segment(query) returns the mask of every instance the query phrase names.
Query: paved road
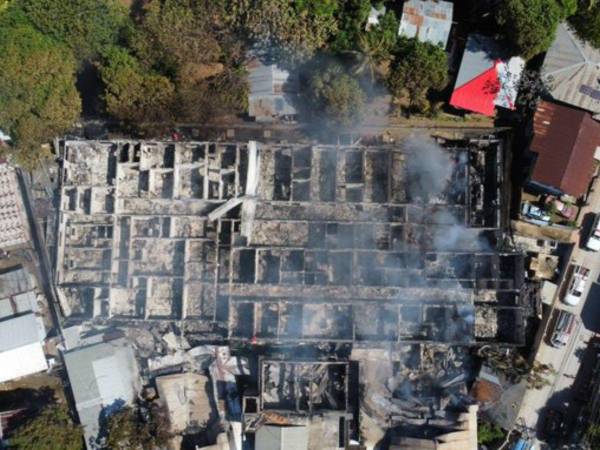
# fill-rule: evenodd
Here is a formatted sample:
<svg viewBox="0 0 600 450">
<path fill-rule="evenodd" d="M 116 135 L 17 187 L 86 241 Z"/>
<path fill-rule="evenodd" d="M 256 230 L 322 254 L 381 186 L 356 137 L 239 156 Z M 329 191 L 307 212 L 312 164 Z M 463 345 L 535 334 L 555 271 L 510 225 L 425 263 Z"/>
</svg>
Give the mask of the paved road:
<svg viewBox="0 0 600 450">
<path fill-rule="evenodd" d="M 540 346 L 535 359 L 539 362 L 552 365 L 557 372 L 554 376 L 549 377 L 550 385 L 540 390 L 527 390 L 518 418 L 541 439 L 543 425 L 544 415 L 548 408 L 554 408 L 562 411 L 566 414 L 568 410 L 572 413 L 571 406 L 575 403 L 576 390 L 572 388 L 583 359 L 587 343 L 594 334 L 599 331 L 600 319 L 600 286 L 598 282 L 600 275 L 600 253 L 588 251 L 582 245 L 589 230 L 594 212 L 600 212 L 600 183 L 596 182 L 596 190 L 592 192 L 588 201 L 589 205 L 583 208 L 579 218 L 583 223 L 582 230 L 571 256 L 570 264 L 579 264 L 590 269 L 589 280 L 580 302 L 577 306 L 569 306 L 560 301 L 560 294 L 569 280 L 567 276 L 559 290 L 554 304 L 556 310 L 566 310 L 575 314 L 578 318 L 578 323 L 567 345 L 559 349 L 548 345 L 548 339 L 552 330 L 550 326 Z"/>
</svg>

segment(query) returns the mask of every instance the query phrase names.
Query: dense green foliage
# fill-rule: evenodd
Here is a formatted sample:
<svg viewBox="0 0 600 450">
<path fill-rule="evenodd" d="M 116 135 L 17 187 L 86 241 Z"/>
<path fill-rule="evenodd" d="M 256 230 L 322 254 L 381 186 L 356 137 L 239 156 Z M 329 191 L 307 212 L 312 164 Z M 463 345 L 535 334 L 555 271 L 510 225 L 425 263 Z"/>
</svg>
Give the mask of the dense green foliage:
<svg viewBox="0 0 600 450">
<path fill-rule="evenodd" d="M 306 91 L 307 95 L 308 109 L 318 117 L 315 117 L 330 129 L 340 128 L 344 129 L 356 124 L 360 119 L 366 96 L 356 79 L 344 71 L 343 67 L 334 63 L 329 63 L 325 68 L 316 70 L 311 74 Z"/>
<path fill-rule="evenodd" d="M 593 0 L 580 0 L 579 8 L 575 16 L 571 17 L 570 21 L 580 37 L 592 44 L 595 48 L 600 48 L 600 2 Z"/>
<path fill-rule="evenodd" d="M 35 417 L 16 430 L 10 437 L 11 448 L 18 450 L 84 450 L 83 434 L 80 428 L 74 424 L 70 417 L 66 406 L 60 405 L 52 405 L 45 408 Z"/>
<path fill-rule="evenodd" d="M 396 56 L 388 79 L 388 85 L 391 93 L 397 100 L 407 96 L 409 110 L 422 112 L 427 110 L 429 104 L 426 98 L 431 90 L 441 91 L 447 83 L 447 56 L 442 48 L 429 43 L 419 41 L 415 39 L 400 39 Z"/>
<path fill-rule="evenodd" d="M 148 122 L 164 122 L 172 119 L 172 105 L 175 93 L 173 85 L 169 79 L 159 74 L 143 70 L 139 62 L 124 49 L 119 47 L 111 47 L 105 51 L 104 56 L 105 63 L 101 66 L 100 73 L 102 80 L 106 87 L 105 98 L 107 112 L 118 119 L 129 125 L 139 125 Z"/>
<path fill-rule="evenodd" d="M 156 406 L 152 406 L 149 410 L 148 421 L 145 420 L 138 409 L 128 406 L 111 415 L 107 420 L 105 425 L 106 439 L 104 443 L 104 448 L 108 450 L 156 450 L 164 448 L 170 437 L 168 430 L 168 420 L 163 410 Z"/>
<path fill-rule="evenodd" d="M 323 48 L 337 29 L 337 23 L 333 13 L 335 9 L 332 2 L 321 0 L 302 1 L 297 4 L 290 0 L 228 0 L 228 7 L 229 19 L 234 27 L 240 31 L 256 48 L 278 60 L 282 60 L 292 63 L 310 58 L 318 49 Z"/>
<path fill-rule="evenodd" d="M 18 162 L 31 167 L 37 161 L 40 144 L 67 130 L 77 118 L 81 109 L 80 101 L 75 85 L 75 61 L 68 49 L 34 29 L 20 11 L 11 6 L 0 19 L 0 128 L 10 135 L 17 150 L 16 155 Z"/>
<path fill-rule="evenodd" d="M 124 27 L 129 26 L 127 10 L 116 0 L 19 0 L 19 4 L 32 22 L 40 31 L 57 40 L 65 43 L 74 50 L 78 58 L 87 59 L 96 55 L 108 46 L 116 43 Z"/>
<path fill-rule="evenodd" d="M 504 438 L 505 434 L 500 427 L 494 424 L 487 422 L 478 422 L 477 438 L 478 444 L 482 445 L 489 444 Z"/>
<path fill-rule="evenodd" d="M 496 19 L 503 32 L 504 36 L 513 47 L 513 51 L 527 59 L 531 58 L 547 50 L 553 41 L 558 24 L 567 17 L 575 13 L 576 7 L 574 0 L 504 0 L 497 10 Z"/>
</svg>

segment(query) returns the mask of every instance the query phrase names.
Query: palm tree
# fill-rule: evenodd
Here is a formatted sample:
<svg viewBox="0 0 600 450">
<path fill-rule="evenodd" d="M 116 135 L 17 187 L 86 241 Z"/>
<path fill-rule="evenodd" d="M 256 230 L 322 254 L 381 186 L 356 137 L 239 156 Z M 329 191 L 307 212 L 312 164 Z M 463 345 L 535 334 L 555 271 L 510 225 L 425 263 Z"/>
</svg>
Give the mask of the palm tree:
<svg viewBox="0 0 600 450">
<path fill-rule="evenodd" d="M 374 81 L 377 73 L 382 61 L 390 58 L 390 54 L 386 48 L 385 41 L 385 36 L 374 33 L 361 33 L 358 38 L 357 45 L 358 49 L 348 52 L 356 58 L 357 63 L 354 69 L 355 74 L 359 74 L 368 73 L 371 81 Z"/>
</svg>

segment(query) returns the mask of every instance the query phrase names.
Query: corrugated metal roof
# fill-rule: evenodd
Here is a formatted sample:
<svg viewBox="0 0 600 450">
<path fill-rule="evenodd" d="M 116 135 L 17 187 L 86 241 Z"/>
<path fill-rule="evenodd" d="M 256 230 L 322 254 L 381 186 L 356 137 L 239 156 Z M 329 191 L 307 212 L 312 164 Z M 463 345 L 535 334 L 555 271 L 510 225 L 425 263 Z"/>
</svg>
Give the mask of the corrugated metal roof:
<svg viewBox="0 0 600 450">
<path fill-rule="evenodd" d="M 42 325 L 32 312 L 19 316 L 7 318 L 0 321 L 0 352 L 8 351 L 34 343 L 42 342 L 45 338 L 45 331 Z"/>
<path fill-rule="evenodd" d="M 502 58 L 501 52 L 497 43 L 491 38 L 476 34 L 470 34 L 468 38 L 462 58 L 458 75 L 455 84 L 455 89 L 460 87 L 469 82 L 486 71 L 494 67 L 496 61 Z"/>
<path fill-rule="evenodd" d="M 308 450 L 308 429 L 304 426 L 290 426 L 268 425 L 264 425 L 257 430 L 255 444 L 256 450 Z"/>
<path fill-rule="evenodd" d="M 417 37 L 419 41 L 428 42 L 445 47 L 447 44 L 448 38 L 452 24 L 453 8 L 453 3 L 446 1 L 420 0 L 408 0 L 404 2 L 402 15 L 399 28 L 399 35 L 411 38 Z"/>
<path fill-rule="evenodd" d="M 86 443 L 97 436 L 99 430 L 98 423 L 99 415 L 103 408 L 120 403 L 127 404 L 132 402 L 136 395 L 139 388 L 139 371 L 134 352 L 132 348 L 125 339 L 118 339 L 111 341 L 75 349 L 62 354 L 65 362 L 80 421 L 83 426 L 86 437 Z"/>
<path fill-rule="evenodd" d="M 39 341 L 0 353 L 0 383 L 43 371 L 48 369 L 47 361 L 42 346 Z"/>
<path fill-rule="evenodd" d="M 600 113 L 600 51 L 578 38 L 574 32 L 565 24 L 561 24 L 557 29 L 554 41 L 546 55 L 542 69 L 543 76 L 550 88 L 550 93 L 554 99 L 573 105 L 594 113 Z"/>
<path fill-rule="evenodd" d="M 293 96 L 298 93 L 298 82 L 296 77 L 274 64 L 268 65 L 263 64 L 258 58 L 253 58 L 247 66 L 249 74 L 248 77 L 250 87 L 248 100 L 249 106 L 249 115 L 259 120 L 267 120 L 278 116 L 295 115 L 297 112 L 292 103 Z"/>
<path fill-rule="evenodd" d="M 543 101 L 538 106 L 534 118 L 534 137 L 530 147 L 532 151 L 538 154 L 531 180 L 544 185 L 556 188 L 567 194 L 577 197 L 585 193 L 594 171 L 593 159 L 596 148 L 600 143 L 600 124 L 593 119 L 589 113 L 579 110 L 549 102 Z"/>
</svg>

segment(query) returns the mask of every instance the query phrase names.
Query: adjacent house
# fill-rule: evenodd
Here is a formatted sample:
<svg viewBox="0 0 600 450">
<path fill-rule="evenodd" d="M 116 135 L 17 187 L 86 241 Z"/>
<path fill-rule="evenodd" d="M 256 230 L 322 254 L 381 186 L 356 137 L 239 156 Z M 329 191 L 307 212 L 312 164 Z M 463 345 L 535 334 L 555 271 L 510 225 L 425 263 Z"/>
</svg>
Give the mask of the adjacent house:
<svg viewBox="0 0 600 450">
<path fill-rule="evenodd" d="M 29 241 L 25 214 L 19 190 L 15 169 L 5 162 L 0 159 L 0 249 L 5 250 L 21 246 Z"/>
<path fill-rule="evenodd" d="M 293 104 L 293 98 L 299 91 L 297 77 L 275 64 L 267 64 L 262 62 L 258 57 L 254 57 L 247 65 L 249 85 L 248 108 L 248 115 L 259 122 L 268 122 L 280 119 L 286 119 L 295 117 L 297 113 L 296 109 Z"/>
<path fill-rule="evenodd" d="M 126 339 L 121 338 L 114 340 L 91 345 L 64 352 L 63 357 L 80 422 L 83 427 L 87 449 L 97 449 L 96 441 L 100 430 L 99 420 L 103 417 L 134 401 L 140 388 L 139 370 L 133 348 L 127 343 Z"/>
<path fill-rule="evenodd" d="M 546 101 L 540 101 L 533 119 L 533 138 L 530 148 L 535 158 L 534 166 L 529 181 L 530 186 L 547 193 L 555 195 L 567 194 L 574 197 L 579 197 L 586 193 L 594 172 L 594 155 L 600 143 L 600 123 L 596 122 L 588 112 Z"/>
<path fill-rule="evenodd" d="M 47 370 L 48 366 L 44 351 L 43 344 L 46 334 L 44 326 L 31 311 L 22 315 L 5 318 L 0 321 L 0 383 Z"/>
<path fill-rule="evenodd" d="M 453 10 L 453 3 L 448 1 L 426 0 L 405 0 L 403 6 L 403 10 L 400 22 L 399 31 L 399 35 L 409 38 L 416 38 L 420 41 L 425 42 L 429 42 L 435 45 L 439 45 L 445 48 L 447 44 L 452 24 Z"/>
<path fill-rule="evenodd" d="M 549 93 L 553 99 L 588 111 L 594 114 L 600 113 L 600 51 L 578 38 L 575 33 L 565 24 L 561 24 L 557 29 L 554 41 L 546 54 L 542 70 L 542 75 L 549 89 Z"/>
<path fill-rule="evenodd" d="M 514 110 L 521 74 L 525 64 L 523 59 L 519 57 L 508 57 L 502 50 L 496 41 L 488 37 L 472 34 L 468 38 L 450 102 L 451 105 L 457 108 L 489 116 L 494 116 L 496 106 Z"/>
</svg>

